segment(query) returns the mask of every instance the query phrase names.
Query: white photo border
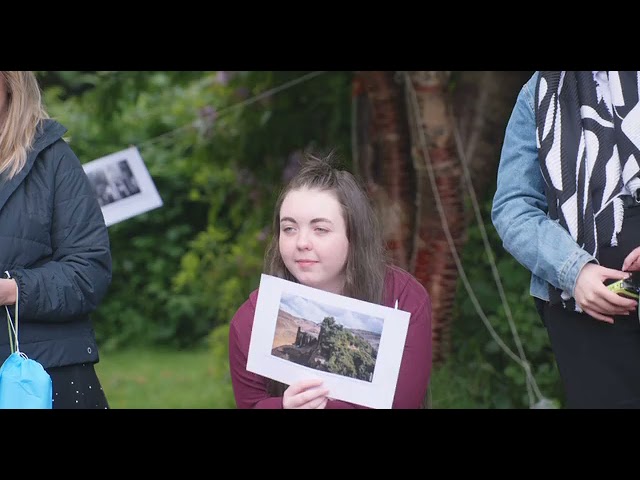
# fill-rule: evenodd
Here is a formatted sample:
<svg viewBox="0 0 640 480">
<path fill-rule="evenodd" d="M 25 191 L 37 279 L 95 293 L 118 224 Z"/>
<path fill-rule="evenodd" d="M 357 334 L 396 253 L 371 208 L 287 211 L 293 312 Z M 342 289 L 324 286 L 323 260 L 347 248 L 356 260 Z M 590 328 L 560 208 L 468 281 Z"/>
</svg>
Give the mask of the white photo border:
<svg viewBox="0 0 640 480">
<path fill-rule="evenodd" d="M 391 409 L 393 401 L 411 313 L 396 309 L 346 297 L 306 286 L 262 273 L 260 284 L 247 361 L 247 370 L 262 376 L 287 384 L 310 378 L 321 378 L 330 391 L 329 397 L 372 408 Z M 271 353 L 282 295 L 284 292 L 374 317 L 383 318 L 384 322 L 372 381 L 368 382 L 318 370 L 276 357 Z"/>
<path fill-rule="evenodd" d="M 105 205 L 101 206 L 106 225 L 109 226 L 122 221 L 162 206 L 163 202 L 136 146 L 107 155 L 83 164 L 84 171 L 89 175 L 98 170 L 106 170 L 110 165 L 117 164 L 123 160 L 126 160 L 137 183 L 140 192 Z"/>
</svg>

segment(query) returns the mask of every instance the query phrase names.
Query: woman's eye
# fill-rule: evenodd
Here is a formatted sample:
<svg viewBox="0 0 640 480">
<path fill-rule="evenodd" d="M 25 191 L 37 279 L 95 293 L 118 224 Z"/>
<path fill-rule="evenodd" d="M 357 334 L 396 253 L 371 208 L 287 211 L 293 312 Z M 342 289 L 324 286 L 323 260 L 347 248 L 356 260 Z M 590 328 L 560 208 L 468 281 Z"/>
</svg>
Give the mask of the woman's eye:
<svg viewBox="0 0 640 480">
<path fill-rule="evenodd" d="M 328 230 L 324 228 L 318 227 L 317 226 L 316 231 L 320 233 L 324 233 L 328 232 Z"/>
</svg>

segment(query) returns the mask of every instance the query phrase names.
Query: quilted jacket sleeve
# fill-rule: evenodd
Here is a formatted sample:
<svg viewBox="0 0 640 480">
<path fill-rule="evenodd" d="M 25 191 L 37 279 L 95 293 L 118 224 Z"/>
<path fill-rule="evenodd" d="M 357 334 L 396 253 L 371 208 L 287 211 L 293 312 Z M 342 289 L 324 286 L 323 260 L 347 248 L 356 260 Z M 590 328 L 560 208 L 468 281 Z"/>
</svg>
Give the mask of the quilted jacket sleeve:
<svg viewBox="0 0 640 480">
<path fill-rule="evenodd" d="M 20 318 L 25 321 L 56 322 L 71 321 L 78 316 L 83 316 L 95 310 L 106 293 L 111 281 L 111 257 L 108 233 L 101 210 L 90 183 L 78 158 L 65 141 L 59 140 L 48 151 L 44 160 L 51 163 L 51 186 L 53 193 L 51 240 L 52 253 L 51 260 L 35 268 L 27 269 L 16 269 L 9 272 L 18 283 Z"/>
</svg>

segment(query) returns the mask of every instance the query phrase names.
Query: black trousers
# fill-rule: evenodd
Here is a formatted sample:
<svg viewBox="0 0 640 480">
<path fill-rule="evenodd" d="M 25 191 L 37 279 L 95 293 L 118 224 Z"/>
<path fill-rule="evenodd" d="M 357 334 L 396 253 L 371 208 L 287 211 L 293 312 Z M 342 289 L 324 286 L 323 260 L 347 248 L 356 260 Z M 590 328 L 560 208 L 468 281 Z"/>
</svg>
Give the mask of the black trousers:
<svg viewBox="0 0 640 480">
<path fill-rule="evenodd" d="M 547 330 L 563 384 L 567 408 L 640 408 L 640 325 L 637 310 L 628 316 L 615 316 L 613 325 L 595 319 L 586 314 L 566 310 L 560 305 L 553 305 L 536 298 L 536 305 Z M 624 259 L 629 252 L 640 245 L 640 206 L 625 210 L 623 228 L 618 237 L 618 246 L 601 249 L 599 257 L 600 265 L 621 270 Z"/>
</svg>

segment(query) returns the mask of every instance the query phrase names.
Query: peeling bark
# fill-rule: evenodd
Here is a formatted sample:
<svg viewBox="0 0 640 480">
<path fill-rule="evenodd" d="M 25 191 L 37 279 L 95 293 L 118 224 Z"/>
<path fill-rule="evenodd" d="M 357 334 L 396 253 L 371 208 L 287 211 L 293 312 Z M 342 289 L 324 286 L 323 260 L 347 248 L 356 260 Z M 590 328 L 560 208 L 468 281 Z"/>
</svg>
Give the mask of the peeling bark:
<svg viewBox="0 0 640 480">
<path fill-rule="evenodd" d="M 411 252 L 411 233 L 413 229 L 414 213 L 414 184 L 410 161 L 406 116 L 402 94 L 393 72 L 381 71 L 358 72 L 355 80 L 358 85 L 355 89 L 361 94 L 366 94 L 366 100 L 359 98 L 362 103 L 362 115 L 356 117 L 362 126 L 362 130 L 358 149 L 360 158 L 354 160 L 381 217 L 384 238 L 393 263 L 408 270 L 408 263 Z"/>
<path fill-rule="evenodd" d="M 520 88 L 533 72 L 492 72 L 488 71 L 454 72 L 431 71 L 409 72 L 410 83 L 416 94 L 418 122 L 412 112 L 410 97 L 402 82 L 397 82 L 398 72 L 356 72 L 354 82 L 354 166 L 365 182 L 381 216 L 387 244 L 394 262 L 410 271 L 428 290 L 432 301 L 433 362 L 435 366 L 446 360 L 451 351 L 452 312 L 456 294 L 458 272 L 436 203 L 436 193 L 440 199 L 445 221 L 459 256 L 466 241 L 466 226 L 475 221 L 472 211 L 464 208 L 469 192 L 463 176 L 463 160 L 469 169 L 476 197 L 481 200 L 494 182 L 506 124 Z M 430 165 L 438 191 L 433 189 L 428 169 Z M 462 145 L 459 151 L 456 134 Z"/>
<path fill-rule="evenodd" d="M 420 172 L 419 189 L 417 193 L 421 207 L 416 222 L 417 243 L 413 263 L 413 274 L 427 289 L 431 296 L 432 310 L 433 361 L 437 365 L 445 360 L 451 349 L 451 312 L 455 298 L 458 274 L 451 248 L 443 227 L 443 221 L 447 226 L 457 252 L 464 243 L 466 228 L 463 197 L 462 173 L 455 146 L 453 117 L 450 110 L 451 106 L 448 94 L 449 76 L 447 72 L 410 72 L 409 78 L 416 97 L 406 96 L 410 105 L 415 99 L 418 119 L 410 116 L 409 122 L 413 123 L 411 140 L 414 154 L 414 162 Z M 429 171 L 430 166 L 435 184 L 435 191 Z M 438 209 L 438 200 L 442 208 L 443 220 Z"/>
</svg>

